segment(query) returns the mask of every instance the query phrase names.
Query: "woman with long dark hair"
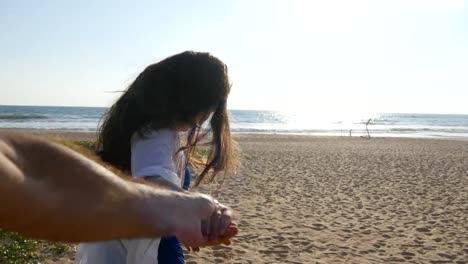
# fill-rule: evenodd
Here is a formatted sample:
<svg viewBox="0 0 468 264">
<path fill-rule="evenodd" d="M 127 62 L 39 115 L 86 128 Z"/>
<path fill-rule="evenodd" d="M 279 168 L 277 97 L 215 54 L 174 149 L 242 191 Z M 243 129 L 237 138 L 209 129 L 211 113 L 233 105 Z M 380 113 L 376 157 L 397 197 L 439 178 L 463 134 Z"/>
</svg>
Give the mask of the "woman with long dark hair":
<svg viewBox="0 0 468 264">
<path fill-rule="evenodd" d="M 141 178 L 153 183 L 167 185 L 175 189 L 181 188 L 187 164 L 202 166 L 200 174 L 196 178 L 195 185 L 205 182 L 212 182 L 220 172 L 226 175 L 233 174 L 237 164 L 237 147 L 230 134 L 229 119 L 226 107 L 230 86 L 226 65 L 219 59 L 207 53 L 188 51 L 170 57 L 157 63 L 150 65 L 142 72 L 117 101 L 107 112 L 100 130 L 97 153 L 103 161 L 137 178 Z M 159 239 L 139 239 L 111 241 L 79 245 L 76 263 L 158 263 L 158 253 Z M 231 223 L 231 210 L 219 204 L 219 209 L 212 219 L 217 223 L 212 223 L 205 231 L 212 241 L 229 244 L 231 237 L 237 233 L 237 226 Z M 208 156 L 202 160 L 195 158 L 195 149 L 201 145 L 208 150 Z M 180 145 L 179 135 L 182 131 L 186 138 L 184 145 Z M 179 256 L 182 251 L 180 243 L 177 247 Z M 207 127 L 201 124 L 208 123 Z"/>
</svg>

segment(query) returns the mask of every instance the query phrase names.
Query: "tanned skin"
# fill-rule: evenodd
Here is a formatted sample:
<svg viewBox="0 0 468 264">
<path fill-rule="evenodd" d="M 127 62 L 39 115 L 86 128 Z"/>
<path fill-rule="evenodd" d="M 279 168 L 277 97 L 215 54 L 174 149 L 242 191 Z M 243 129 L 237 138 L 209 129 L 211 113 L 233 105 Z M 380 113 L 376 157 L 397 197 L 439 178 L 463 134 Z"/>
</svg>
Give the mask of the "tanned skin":
<svg viewBox="0 0 468 264">
<path fill-rule="evenodd" d="M 115 173 L 78 153 L 60 145 L 39 139 L 15 133 L 0 132 L 0 228 L 17 232 L 23 235 L 48 240 L 74 242 L 97 241 L 126 238 L 157 237 L 175 235 L 187 246 L 194 246 L 231 243 L 229 239 L 237 233 L 237 227 L 228 229 L 227 233 L 223 235 L 224 231 L 216 232 L 220 237 L 213 240 L 210 236 L 212 225 L 208 224 L 208 236 L 202 235 L 201 226 L 204 219 L 216 220 L 223 216 L 224 207 L 219 205 L 210 197 L 202 194 L 168 190 L 162 188 L 128 180 L 119 176 Z"/>
</svg>

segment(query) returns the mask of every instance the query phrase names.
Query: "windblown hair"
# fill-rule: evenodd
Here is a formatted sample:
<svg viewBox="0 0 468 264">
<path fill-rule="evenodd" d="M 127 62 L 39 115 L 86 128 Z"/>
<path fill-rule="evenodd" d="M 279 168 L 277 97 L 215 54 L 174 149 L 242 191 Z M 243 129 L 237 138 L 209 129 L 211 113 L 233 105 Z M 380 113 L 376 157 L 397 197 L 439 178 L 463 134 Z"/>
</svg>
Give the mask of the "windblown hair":
<svg viewBox="0 0 468 264">
<path fill-rule="evenodd" d="M 237 147 L 230 134 L 229 119 L 226 104 L 230 89 L 227 66 L 217 58 L 207 53 L 188 51 L 170 57 L 149 66 L 143 71 L 109 110 L 104 117 L 99 133 L 97 154 L 106 162 L 126 172 L 130 172 L 131 152 L 131 136 L 136 133 L 143 137 L 149 132 L 165 128 L 174 129 L 181 124 L 194 124 L 187 137 L 187 160 L 192 162 L 195 148 L 202 138 L 209 135 L 209 154 L 203 170 L 195 182 L 196 187 L 209 173 L 208 182 L 212 181 L 218 173 L 222 171 L 226 174 L 231 174 L 235 171 L 237 163 Z M 210 121 L 209 130 L 200 134 L 200 127 L 195 126 L 197 116 L 215 110 Z"/>
</svg>

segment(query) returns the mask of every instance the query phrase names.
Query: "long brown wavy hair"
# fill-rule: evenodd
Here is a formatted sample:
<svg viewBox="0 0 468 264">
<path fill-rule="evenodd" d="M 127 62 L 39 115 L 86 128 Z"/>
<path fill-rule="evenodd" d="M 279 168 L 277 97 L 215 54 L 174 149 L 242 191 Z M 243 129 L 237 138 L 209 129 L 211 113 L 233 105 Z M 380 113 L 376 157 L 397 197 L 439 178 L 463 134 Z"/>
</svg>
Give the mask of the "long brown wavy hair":
<svg viewBox="0 0 468 264">
<path fill-rule="evenodd" d="M 186 150 L 188 162 L 194 161 L 195 146 L 204 138 L 209 138 L 207 143 L 209 147 L 208 156 L 204 163 L 204 167 L 195 183 L 195 187 L 209 174 L 208 182 L 212 181 L 219 172 L 224 171 L 225 175 L 234 173 L 237 163 L 237 147 L 230 134 L 229 118 L 226 105 L 231 86 L 229 80 L 227 67 L 222 61 L 208 53 L 186 51 L 150 65 L 142 72 L 110 109 L 106 112 L 99 132 L 97 153 L 102 160 L 126 172 L 130 171 L 131 150 L 130 145 L 132 134 L 137 133 L 143 137 L 149 132 L 165 128 L 174 129 L 181 124 L 194 124 L 193 128 L 188 132 Z M 202 132 L 200 127 L 196 126 L 196 117 L 214 110 L 208 129 Z"/>
</svg>

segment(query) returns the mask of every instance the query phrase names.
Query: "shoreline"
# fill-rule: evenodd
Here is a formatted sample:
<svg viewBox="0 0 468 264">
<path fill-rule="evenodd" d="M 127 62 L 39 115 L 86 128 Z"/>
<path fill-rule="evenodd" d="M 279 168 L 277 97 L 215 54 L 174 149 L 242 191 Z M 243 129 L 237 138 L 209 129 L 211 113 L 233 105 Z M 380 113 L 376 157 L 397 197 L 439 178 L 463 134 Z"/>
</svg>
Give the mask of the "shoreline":
<svg viewBox="0 0 468 264">
<path fill-rule="evenodd" d="M 32 129 L 20 129 L 0 128 L 0 132 L 6 132 L 21 133 L 40 137 L 45 138 L 57 138 L 76 141 L 87 140 L 97 140 L 97 135 L 96 131 L 92 132 L 65 131 L 59 130 Z"/>
<path fill-rule="evenodd" d="M 465 142 L 468 141 L 468 137 L 429 137 L 407 136 L 407 137 L 398 135 L 394 136 L 372 136 L 369 138 L 358 135 L 356 136 L 334 135 L 316 135 L 312 134 L 290 133 L 266 133 L 244 132 L 231 132 L 235 139 L 246 137 L 285 137 L 312 138 L 357 139 L 367 140 L 378 139 L 401 139 L 424 140 L 438 140 L 461 141 Z M 66 130 L 59 130 L 14 128 L 0 128 L 0 132 L 10 132 L 29 133 L 36 136 L 47 136 L 58 137 L 73 140 L 93 140 L 97 138 L 97 131 L 88 131 Z"/>
</svg>

